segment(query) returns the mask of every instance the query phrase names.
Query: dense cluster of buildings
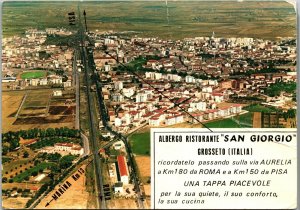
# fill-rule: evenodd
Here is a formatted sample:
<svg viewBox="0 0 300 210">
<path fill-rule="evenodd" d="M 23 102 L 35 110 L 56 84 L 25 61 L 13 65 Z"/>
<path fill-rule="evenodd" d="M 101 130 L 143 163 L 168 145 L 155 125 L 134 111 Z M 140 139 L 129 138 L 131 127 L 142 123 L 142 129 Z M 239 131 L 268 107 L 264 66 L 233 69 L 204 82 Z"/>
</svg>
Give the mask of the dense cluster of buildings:
<svg viewBox="0 0 300 210">
<path fill-rule="evenodd" d="M 142 38 L 136 37 L 128 39 L 108 35 L 104 38 L 92 33 L 90 35 L 95 41 L 94 55 L 96 67 L 100 72 L 100 77 L 103 83 L 102 91 L 107 106 L 110 123 L 123 133 L 140 126 L 147 124 L 151 126 L 167 126 L 179 123 L 205 121 L 228 117 L 243 113 L 243 105 L 230 100 L 230 96 L 243 97 L 256 97 L 263 98 L 263 102 L 277 101 L 274 105 L 284 105 L 292 100 L 292 94 L 284 93 L 282 97 L 270 97 L 265 94 L 265 89 L 276 82 L 296 82 L 296 46 L 291 39 L 284 39 L 277 41 L 273 41 L 249 38 L 224 38 L 206 37 L 187 38 L 183 40 L 171 41 L 161 40 L 157 38 Z M 130 63 L 127 70 L 115 68 L 119 63 Z M 134 75 L 130 71 L 131 63 L 136 69 Z M 103 45 L 108 51 L 103 51 Z M 273 106 L 272 102 L 267 104 Z"/>
<path fill-rule="evenodd" d="M 47 72 L 51 71 L 55 72 L 57 70 L 63 71 L 67 76 L 67 72 L 71 72 L 73 67 L 72 68 L 73 49 L 66 46 L 59 46 L 47 43 L 46 40 L 48 34 L 53 36 L 60 35 L 69 35 L 72 33 L 64 29 L 48 28 L 45 30 L 30 29 L 25 32 L 25 37 L 15 36 L 13 37 L 3 38 L 2 57 L 2 82 L 8 82 L 13 83 L 14 89 L 22 89 L 28 86 L 60 85 L 64 87 L 70 87 L 72 78 L 70 74 L 65 80 L 62 75 L 56 75 L 53 73 L 42 78 L 21 79 L 21 73 L 33 70 L 42 70 Z"/>
</svg>

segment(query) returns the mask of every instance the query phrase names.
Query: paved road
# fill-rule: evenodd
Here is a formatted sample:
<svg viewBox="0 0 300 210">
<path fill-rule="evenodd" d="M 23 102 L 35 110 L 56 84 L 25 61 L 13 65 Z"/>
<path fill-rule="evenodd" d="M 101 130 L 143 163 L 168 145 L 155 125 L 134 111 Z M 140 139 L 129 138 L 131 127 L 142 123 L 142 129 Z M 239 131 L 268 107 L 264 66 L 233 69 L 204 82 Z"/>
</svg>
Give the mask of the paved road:
<svg viewBox="0 0 300 210">
<path fill-rule="evenodd" d="M 88 137 L 83 133 L 81 133 L 81 137 L 83 141 L 84 152 L 83 156 L 86 156 L 90 154 L 89 141 Z"/>
<path fill-rule="evenodd" d="M 105 128 L 107 130 L 114 135 L 117 139 L 108 144 L 112 144 L 119 139 L 123 141 L 128 155 L 128 159 L 129 165 L 131 168 L 131 177 L 133 181 L 135 188 L 135 192 L 137 193 L 138 201 L 139 208 L 144 208 L 143 199 L 141 193 L 139 182 L 139 178 L 138 177 L 133 158 L 134 158 L 131 148 L 128 142 L 128 138 L 119 133 L 111 128 L 108 124 L 108 116 L 106 108 L 103 97 L 101 81 L 99 76 L 94 72 L 96 71 L 92 71 L 93 77 L 96 81 L 96 91 L 97 93 L 100 112 L 103 125 Z M 93 56 L 92 49 L 89 49 L 88 58 L 90 66 L 92 66 L 95 70 L 95 65 Z"/>
<path fill-rule="evenodd" d="M 77 70 L 77 58 L 78 60 L 77 51 L 79 50 L 75 50 L 74 52 L 73 69 L 73 88 L 75 85 L 76 97 L 76 112 L 75 125 L 75 129 L 80 129 L 80 75 Z"/>
<path fill-rule="evenodd" d="M 90 131 L 89 133 L 92 151 L 94 160 L 93 162 L 95 169 L 95 179 L 96 189 L 98 196 L 98 208 L 103 209 L 107 209 L 105 199 L 102 199 L 104 192 L 103 188 L 102 169 L 102 164 L 99 154 L 98 156 L 99 147 L 98 143 L 96 123 L 95 114 L 96 112 L 93 99 L 90 92 L 91 82 L 89 75 L 91 72 L 89 65 L 88 67 L 87 58 L 87 52 L 86 47 L 83 46 L 85 37 L 84 30 L 83 26 L 81 22 L 81 14 L 80 9 L 78 3 L 79 25 L 79 31 L 81 39 L 80 50 L 80 52 L 84 69 L 86 85 L 87 86 L 86 90 L 87 92 L 88 111 L 90 126 Z"/>
<path fill-rule="evenodd" d="M 124 142 L 127 151 L 129 164 L 131 168 L 131 177 L 134 183 L 135 189 L 136 194 L 137 192 L 138 202 L 139 208 L 144 208 L 137 172 L 133 159 L 133 154 L 130 147 L 128 143 L 128 138 L 117 132 L 112 129 L 108 124 L 108 116 L 106 107 L 104 101 L 102 91 L 102 87 L 100 79 L 96 73 L 95 69 L 95 65 L 93 55 L 93 49 L 81 46 L 82 59 L 84 67 L 85 72 L 85 76 L 87 87 L 87 92 L 89 108 L 90 122 L 91 125 L 90 134 L 94 157 L 94 161 L 96 172 L 96 182 L 99 195 L 102 198 L 103 192 L 103 183 L 101 170 L 102 164 L 101 160 L 98 154 L 99 147 L 98 142 L 96 136 L 96 132 L 95 107 L 91 96 L 90 89 L 92 82 L 90 76 L 91 75 L 96 86 L 96 90 L 99 106 L 99 110 L 103 126 L 111 133 Z M 106 209 L 106 204 L 105 199 L 101 199 L 99 201 L 101 204 L 101 209 Z M 81 30 L 80 30 L 82 42 L 83 44 L 83 28 L 81 23 Z M 81 17 L 79 14 L 79 20 Z M 78 6 L 78 11 L 80 10 Z"/>
</svg>

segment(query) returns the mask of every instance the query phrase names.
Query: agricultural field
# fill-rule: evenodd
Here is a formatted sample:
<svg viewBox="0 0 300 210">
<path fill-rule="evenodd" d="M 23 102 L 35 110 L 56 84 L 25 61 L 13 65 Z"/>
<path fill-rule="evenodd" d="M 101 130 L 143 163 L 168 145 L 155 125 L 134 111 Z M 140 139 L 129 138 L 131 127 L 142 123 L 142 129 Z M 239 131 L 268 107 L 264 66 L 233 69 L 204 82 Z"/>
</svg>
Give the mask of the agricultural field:
<svg viewBox="0 0 300 210">
<path fill-rule="evenodd" d="M 12 131 L 16 131 L 22 129 L 57 127 L 67 127 L 72 128 L 74 125 L 76 111 L 75 110 L 75 95 L 73 91 L 68 92 L 64 92 L 63 96 L 53 96 L 53 89 L 45 89 L 41 90 L 16 91 L 4 92 L 2 94 L 2 102 L 3 106 L 2 113 L 2 121 L 5 122 L 3 126 L 3 132 Z"/>
<path fill-rule="evenodd" d="M 16 118 L 15 116 L 24 97 L 26 93 L 25 91 L 16 91 L 12 92 L 2 92 L 2 131 L 5 132 L 12 130 L 12 131 L 17 130 L 18 130 L 22 127 L 12 124 L 15 122 Z"/>
<path fill-rule="evenodd" d="M 98 1 L 96 2 L 84 2 L 80 3 L 81 9 L 87 11 L 87 23 L 90 30 L 125 32 L 139 34 L 138 36 L 149 37 L 149 36 L 173 39 L 180 39 L 188 37 L 205 36 L 211 36 L 213 30 L 217 37 L 255 37 L 271 39 L 278 37 L 290 37 L 296 35 L 296 15 L 293 6 L 283 1 L 249 1 L 237 2 L 225 1 L 221 2 L 209 1 L 168 1 L 168 17 L 167 14 L 167 9 L 164 1 Z M 3 5 L 3 36 L 6 37 L 24 33 L 29 27 L 33 27 L 43 29 L 49 27 L 64 27 L 68 29 L 72 29 L 68 24 L 68 20 L 67 13 L 72 11 L 77 12 L 77 8 L 78 2 L 5 2 Z"/>
<path fill-rule="evenodd" d="M 56 164 L 53 163 L 43 162 L 39 164 L 34 167 L 27 170 L 22 173 L 21 173 L 13 178 L 13 181 L 16 182 L 21 182 L 27 177 L 31 176 L 31 174 L 36 172 L 37 174 L 40 171 L 42 171 L 47 168 L 52 166 Z"/>
<path fill-rule="evenodd" d="M 21 76 L 20 74 L 21 79 L 27 79 L 38 78 L 42 78 L 46 76 L 47 72 L 43 71 L 30 71 L 26 72 L 21 73 Z"/>
</svg>

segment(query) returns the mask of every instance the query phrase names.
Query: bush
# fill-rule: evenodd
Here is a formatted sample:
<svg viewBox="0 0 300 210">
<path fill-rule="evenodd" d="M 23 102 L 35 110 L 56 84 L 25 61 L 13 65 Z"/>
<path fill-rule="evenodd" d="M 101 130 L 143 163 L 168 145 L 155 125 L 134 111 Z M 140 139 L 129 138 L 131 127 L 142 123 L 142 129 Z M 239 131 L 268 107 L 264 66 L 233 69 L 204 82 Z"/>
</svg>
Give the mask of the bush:
<svg viewBox="0 0 300 210">
<path fill-rule="evenodd" d="M 3 177 L 2 180 L 3 183 L 7 183 L 7 179 L 8 181 L 7 177 Z"/>
<path fill-rule="evenodd" d="M 13 183 L 13 179 L 9 179 L 9 183 Z"/>
<path fill-rule="evenodd" d="M 29 155 L 29 154 L 26 150 L 23 154 L 23 158 L 27 158 Z"/>
</svg>

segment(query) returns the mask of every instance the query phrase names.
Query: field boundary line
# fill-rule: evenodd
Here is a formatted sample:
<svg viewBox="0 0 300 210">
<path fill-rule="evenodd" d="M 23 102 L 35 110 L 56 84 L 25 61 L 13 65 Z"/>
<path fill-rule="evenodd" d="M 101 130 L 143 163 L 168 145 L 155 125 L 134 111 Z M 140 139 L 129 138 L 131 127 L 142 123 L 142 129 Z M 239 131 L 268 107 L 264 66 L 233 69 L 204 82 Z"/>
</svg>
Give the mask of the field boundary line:
<svg viewBox="0 0 300 210">
<path fill-rule="evenodd" d="M 15 116 L 17 118 L 19 114 L 20 110 L 21 112 L 21 108 L 22 108 L 25 101 L 27 97 L 28 93 L 26 93 L 23 97 L 22 101 Z"/>
<path fill-rule="evenodd" d="M 48 116 L 51 103 L 52 95 L 54 93 L 49 93 L 49 97 L 46 110 L 45 111 L 45 116 L 47 117 Z"/>
</svg>

